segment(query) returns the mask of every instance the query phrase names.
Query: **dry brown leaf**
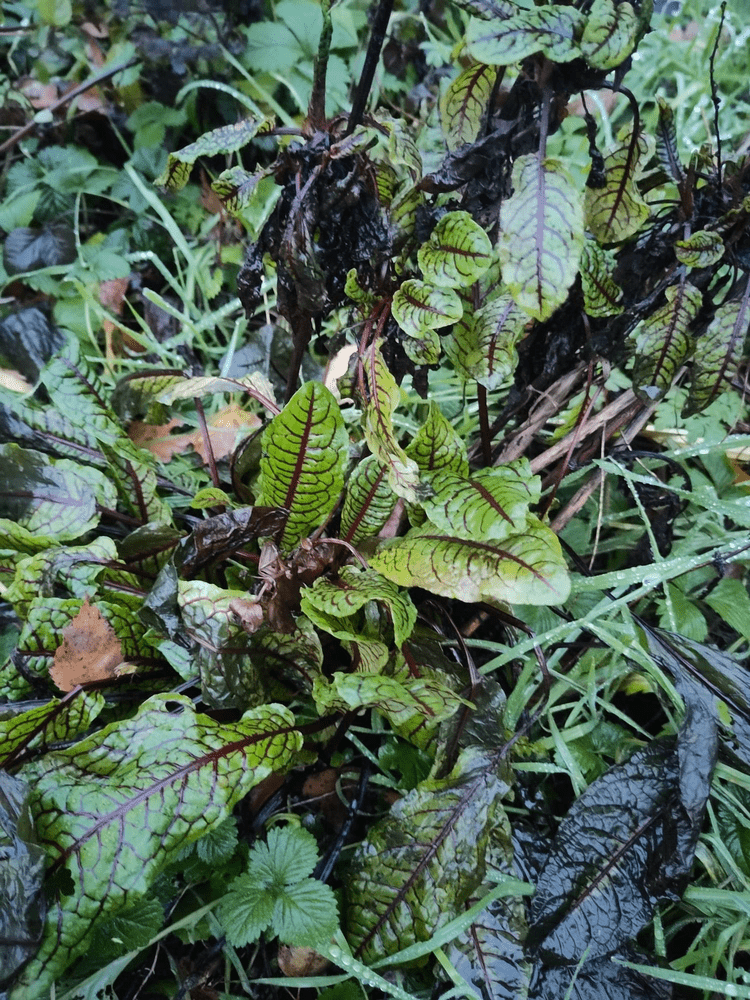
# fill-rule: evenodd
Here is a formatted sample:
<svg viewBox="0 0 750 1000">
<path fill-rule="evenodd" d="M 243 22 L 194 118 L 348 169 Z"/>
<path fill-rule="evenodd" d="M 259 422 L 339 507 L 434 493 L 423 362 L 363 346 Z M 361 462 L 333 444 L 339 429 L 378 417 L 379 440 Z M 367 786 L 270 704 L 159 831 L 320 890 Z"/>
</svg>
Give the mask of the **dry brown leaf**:
<svg viewBox="0 0 750 1000">
<path fill-rule="evenodd" d="M 294 947 L 286 945 L 280 945 L 278 952 L 278 962 L 281 972 L 288 977 L 307 977 L 319 975 L 329 967 L 330 963 L 325 957 L 308 947 Z"/>
<path fill-rule="evenodd" d="M 78 613 L 62 631 L 63 641 L 56 651 L 49 675 L 60 690 L 67 692 L 80 684 L 104 680 L 117 676 L 117 669 L 123 661 L 121 644 L 114 631 L 98 609 L 86 599 Z"/>
<path fill-rule="evenodd" d="M 58 91 L 56 85 L 51 83 L 43 83 L 34 79 L 28 78 L 19 84 L 18 88 L 24 95 L 35 109 L 44 109 L 49 107 L 58 100 Z"/>
<path fill-rule="evenodd" d="M 130 438 L 137 444 L 148 449 L 161 461 L 166 464 L 176 455 L 193 448 L 201 458 L 203 464 L 207 464 L 208 459 L 203 432 L 197 429 L 188 433 L 174 435 L 169 432 L 181 422 L 175 419 L 162 426 L 144 424 L 138 421 L 132 421 L 128 431 Z M 240 431 L 246 433 L 259 427 L 262 422 L 258 416 L 248 412 L 238 405 L 233 404 L 221 410 L 208 420 L 208 431 L 215 459 L 219 460 L 231 454 L 236 446 Z"/>
</svg>

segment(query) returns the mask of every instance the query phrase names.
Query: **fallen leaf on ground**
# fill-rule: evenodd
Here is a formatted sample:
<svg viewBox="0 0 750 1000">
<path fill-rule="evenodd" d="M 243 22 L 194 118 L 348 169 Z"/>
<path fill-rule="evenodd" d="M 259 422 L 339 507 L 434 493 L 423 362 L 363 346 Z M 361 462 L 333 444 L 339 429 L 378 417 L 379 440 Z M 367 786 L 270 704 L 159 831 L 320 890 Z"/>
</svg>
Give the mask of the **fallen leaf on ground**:
<svg viewBox="0 0 750 1000">
<path fill-rule="evenodd" d="M 86 599 L 78 613 L 62 631 L 63 641 L 56 651 L 49 675 L 60 690 L 68 692 L 78 685 L 117 677 L 117 670 L 123 659 L 121 644 L 114 631 L 98 609 Z"/>
</svg>

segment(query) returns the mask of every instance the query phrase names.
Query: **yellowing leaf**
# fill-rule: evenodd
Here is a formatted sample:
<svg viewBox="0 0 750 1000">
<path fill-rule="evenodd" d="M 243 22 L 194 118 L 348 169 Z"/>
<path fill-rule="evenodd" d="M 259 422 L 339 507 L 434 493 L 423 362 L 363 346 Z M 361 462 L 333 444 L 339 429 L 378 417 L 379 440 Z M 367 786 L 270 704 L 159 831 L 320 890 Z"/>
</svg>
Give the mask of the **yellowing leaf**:
<svg viewBox="0 0 750 1000">
<path fill-rule="evenodd" d="M 505 19 L 497 21 L 488 21 L 473 17 L 467 32 L 467 50 L 474 60 L 495 66 L 516 63 L 537 52 L 541 52 L 554 62 L 568 62 L 580 56 L 580 50 L 577 40 L 584 29 L 585 17 L 581 12 L 573 8 L 553 4 L 545 7 L 521 12 Z"/>
<path fill-rule="evenodd" d="M 275 120 L 269 116 L 264 118 L 248 119 L 232 124 L 220 127 L 202 135 L 199 139 L 178 151 L 169 154 L 167 165 L 154 183 L 171 191 L 178 191 L 186 185 L 189 179 L 192 166 L 199 157 L 232 153 L 244 147 L 257 135 L 266 133 L 274 128 Z"/>
<path fill-rule="evenodd" d="M 724 254 L 724 244 L 721 236 L 717 233 L 705 230 L 698 230 L 685 240 L 679 240 L 675 242 L 675 254 L 679 262 L 690 267 L 700 268 L 709 267 L 719 262 Z"/>
<path fill-rule="evenodd" d="M 583 215 L 580 195 L 571 176 L 561 162 L 552 158 L 539 159 L 534 153 L 518 157 L 512 169 L 513 196 L 501 204 L 499 249 L 503 280 L 516 302 L 525 312 L 539 320 L 546 320 L 565 299 L 576 276 L 583 245 Z"/>
<path fill-rule="evenodd" d="M 484 274 L 490 266 L 492 246 L 484 229 L 475 222 L 466 211 L 448 212 L 439 220 L 427 242 L 418 251 L 418 263 L 427 282 L 442 288 L 452 288 L 470 286 Z"/>
</svg>

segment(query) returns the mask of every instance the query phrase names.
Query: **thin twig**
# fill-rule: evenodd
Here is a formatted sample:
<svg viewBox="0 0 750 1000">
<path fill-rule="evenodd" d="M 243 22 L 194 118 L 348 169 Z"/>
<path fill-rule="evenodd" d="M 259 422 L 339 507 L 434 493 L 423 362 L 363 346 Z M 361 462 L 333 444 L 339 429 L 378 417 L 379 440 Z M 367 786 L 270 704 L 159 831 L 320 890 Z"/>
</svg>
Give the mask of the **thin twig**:
<svg viewBox="0 0 750 1000">
<path fill-rule="evenodd" d="M 121 72 L 138 64 L 141 60 L 137 58 L 133 58 L 125 62 L 104 70 L 80 84 L 64 95 L 46 109 L 51 114 L 63 107 L 70 102 L 93 87 Z M 39 124 L 36 120 L 32 119 L 0 145 L 0 156 L 11 149 L 19 142 L 33 131 Z"/>
</svg>

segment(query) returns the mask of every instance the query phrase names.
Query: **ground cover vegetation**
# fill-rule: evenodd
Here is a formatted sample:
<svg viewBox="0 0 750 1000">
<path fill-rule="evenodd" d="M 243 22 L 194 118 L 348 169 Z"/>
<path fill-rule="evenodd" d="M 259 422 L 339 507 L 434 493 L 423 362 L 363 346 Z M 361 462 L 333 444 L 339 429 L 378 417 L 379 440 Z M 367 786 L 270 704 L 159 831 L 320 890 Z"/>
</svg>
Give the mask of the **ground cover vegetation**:
<svg viewBox="0 0 750 1000">
<path fill-rule="evenodd" d="M 73 3 L 5 2 L 0 83 L 2 279 L 0 429 L 0 669 L 1 987 L 9 1000 L 274 997 L 660 1000 L 670 997 L 750 997 L 750 701 L 748 690 L 750 511 L 745 341 L 750 319 L 750 182 L 747 57 L 750 19 L 737 9 L 687 0 L 674 18 L 652 13 L 650 0 L 367 2 Z"/>
</svg>

